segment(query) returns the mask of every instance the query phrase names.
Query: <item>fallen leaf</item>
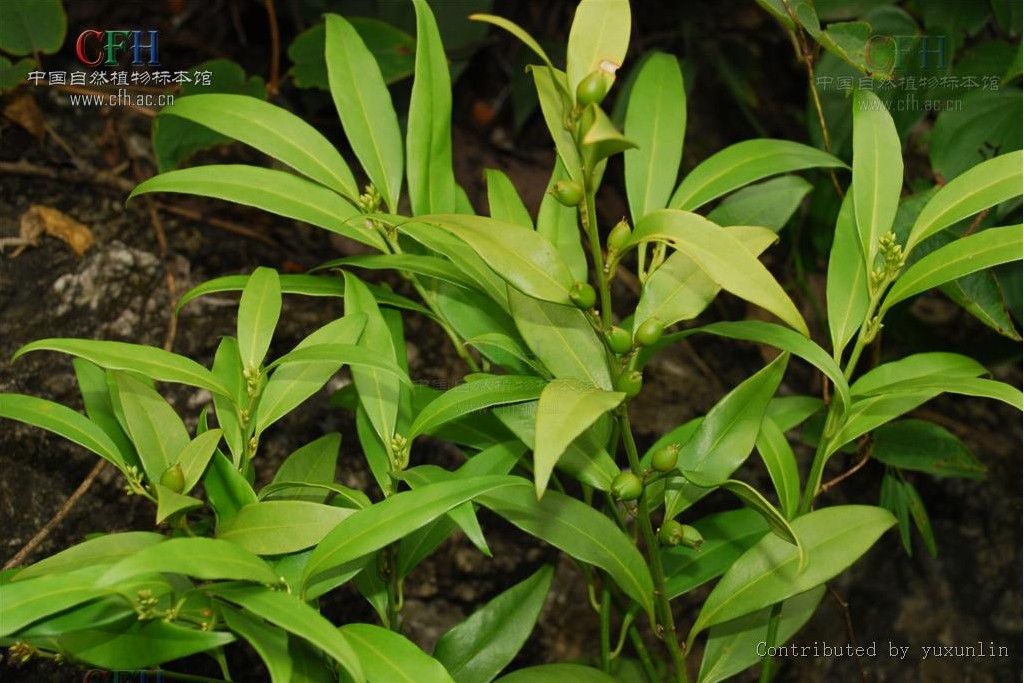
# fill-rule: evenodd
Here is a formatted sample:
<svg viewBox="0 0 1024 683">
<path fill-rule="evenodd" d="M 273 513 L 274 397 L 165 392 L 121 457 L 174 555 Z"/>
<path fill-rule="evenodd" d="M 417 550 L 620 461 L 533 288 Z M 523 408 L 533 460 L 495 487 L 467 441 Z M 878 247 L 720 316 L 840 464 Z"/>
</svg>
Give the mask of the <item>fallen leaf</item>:
<svg viewBox="0 0 1024 683">
<path fill-rule="evenodd" d="M 20 235 L 26 244 L 35 245 L 37 239 L 40 235 L 45 234 L 61 239 L 81 258 L 94 241 L 92 234 L 88 227 L 56 209 L 40 205 L 33 205 L 20 217 Z"/>
<path fill-rule="evenodd" d="M 3 115 L 23 128 L 40 141 L 45 135 L 46 131 L 43 115 L 34 98 L 31 94 L 23 92 L 14 96 L 8 104 L 3 108 Z"/>
</svg>

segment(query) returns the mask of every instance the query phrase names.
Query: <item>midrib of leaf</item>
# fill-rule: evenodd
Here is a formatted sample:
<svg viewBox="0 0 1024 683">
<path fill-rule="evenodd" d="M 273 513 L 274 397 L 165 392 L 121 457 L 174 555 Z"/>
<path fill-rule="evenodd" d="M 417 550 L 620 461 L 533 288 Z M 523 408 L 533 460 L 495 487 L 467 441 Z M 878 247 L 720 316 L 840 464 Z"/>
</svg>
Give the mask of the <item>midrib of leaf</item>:
<svg viewBox="0 0 1024 683">
<path fill-rule="evenodd" d="M 837 322 L 841 323 L 841 329 L 832 331 L 836 334 L 833 340 L 833 359 L 838 363 L 846 344 L 849 340 L 843 341 L 840 337 L 848 336 L 848 332 L 847 328 L 852 317 L 852 313 L 856 297 L 852 294 L 860 290 L 860 285 L 865 277 L 865 273 L 863 268 L 856 268 L 854 271 L 854 278 L 848 290 L 850 295 L 846 297 L 846 308 L 840 312 L 842 317 L 837 318 Z"/>
<path fill-rule="evenodd" d="M 392 655 L 383 652 L 376 647 L 368 640 L 360 636 L 347 629 L 344 633 L 346 637 L 359 643 L 364 648 L 371 651 L 376 654 L 379 661 L 384 664 L 400 678 L 411 683 L 418 683 L 415 679 L 410 676 L 401 668 L 392 661 Z"/>
<path fill-rule="evenodd" d="M 907 284 L 899 288 L 904 291 L 913 290 L 918 283 L 939 272 L 957 264 L 974 260 L 992 253 L 997 253 L 1011 247 L 1012 243 L 1001 243 L 986 246 L 976 251 L 966 252 L 948 260 L 938 261 L 929 269 L 916 273 L 914 279 L 906 280 Z M 1016 260 L 1015 257 L 1008 260 Z M 902 291 L 896 292 L 902 295 Z M 955 241 L 949 244 L 956 244 Z"/>
<path fill-rule="evenodd" d="M 575 346 L 571 344 L 567 336 L 563 334 L 562 327 L 548 313 L 544 306 L 538 306 L 538 309 L 547 320 L 550 325 L 548 329 L 552 331 L 559 339 L 567 350 L 577 365 L 592 382 L 596 386 L 601 386 L 601 384 L 591 372 L 588 364 L 578 354 Z"/>
<path fill-rule="evenodd" d="M 724 176 L 734 171 L 742 166 L 753 164 L 772 157 L 776 156 L 768 151 L 764 151 L 759 154 L 756 153 L 742 158 L 738 158 L 734 161 L 728 161 L 728 165 L 717 173 L 708 176 L 701 185 L 697 185 L 694 190 L 690 192 L 688 196 L 684 195 L 684 199 L 678 203 L 681 210 L 692 210 L 701 206 L 711 199 L 701 199 L 701 203 L 691 206 L 687 206 L 687 201 L 692 201 L 706 191 Z"/>
<path fill-rule="evenodd" d="M 1003 177 L 995 182 L 962 194 L 959 199 L 933 218 L 928 219 L 927 222 L 922 223 L 923 219 L 927 217 L 925 213 L 927 206 L 918 219 L 911 231 L 911 236 L 908 241 L 912 247 L 932 233 L 928 232 L 932 227 L 944 221 L 946 216 L 953 212 L 960 206 L 977 195 L 992 189 L 1000 187 L 1004 183 L 1009 183 L 1015 179 L 1012 175 Z M 931 200 L 929 204 L 935 201 L 936 197 Z M 977 211 L 967 215 L 974 215 Z"/>
</svg>

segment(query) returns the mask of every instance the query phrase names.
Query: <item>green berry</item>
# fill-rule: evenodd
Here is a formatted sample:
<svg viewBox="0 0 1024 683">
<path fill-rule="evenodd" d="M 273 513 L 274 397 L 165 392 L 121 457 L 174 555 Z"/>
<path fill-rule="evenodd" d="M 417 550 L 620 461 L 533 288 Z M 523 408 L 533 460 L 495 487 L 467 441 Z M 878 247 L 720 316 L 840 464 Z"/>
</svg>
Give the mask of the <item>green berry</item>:
<svg viewBox="0 0 1024 683">
<path fill-rule="evenodd" d="M 660 339 L 664 332 L 664 325 L 657 317 L 652 317 L 647 319 L 636 329 L 635 338 L 636 343 L 641 346 L 652 346 Z"/>
<path fill-rule="evenodd" d="M 669 519 L 664 521 L 658 533 L 659 540 L 662 545 L 673 547 L 679 545 L 683 537 L 683 525 L 675 520 Z"/>
<path fill-rule="evenodd" d="M 612 252 L 617 252 L 623 249 L 631 237 L 631 230 L 627 221 L 624 219 L 617 223 L 609 234 L 606 242 L 608 250 Z"/>
<path fill-rule="evenodd" d="M 583 282 L 576 282 L 570 290 L 569 295 L 573 303 L 579 308 L 583 310 L 589 310 L 594 308 L 596 301 L 596 293 L 593 287 L 589 283 Z"/>
<path fill-rule="evenodd" d="M 611 493 L 614 498 L 619 500 L 628 501 L 636 500 L 642 494 L 643 485 L 639 477 L 627 470 L 622 472 L 616 476 L 611 485 Z"/>
<path fill-rule="evenodd" d="M 600 104 L 608 93 L 608 84 L 603 74 L 598 70 L 592 72 L 579 83 L 576 90 L 576 99 L 577 103 L 580 107 L 584 107 L 594 104 Z"/>
<path fill-rule="evenodd" d="M 621 374 L 615 384 L 616 390 L 625 394 L 627 399 L 633 398 L 640 393 L 642 386 L 642 373 L 636 370 Z"/>
<path fill-rule="evenodd" d="M 613 326 L 607 334 L 607 338 L 609 346 L 614 353 L 621 355 L 628 353 L 632 347 L 632 339 L 628 331 L 618 326 Z"/>
<path fill-rule="evenodd" d="M 676 466 L 680 449 L 680 445 L 676 443 L 672 443 L 660 448 L 653 454 L 651 462 L 652 468 L 659 472 L 668 472 L 673 470 Z"/>
<path fill-rule="evenodd" d="M 583 188 L 578 182 L 570 180 L 563 180 L 555 182 L 551 192 L 558 202 L 565 206 L 571 207 L 575 207 L 582 201 L 584 194 Z"/>
<path fill-rule="evenodd" d="M 161 478 L 159 483 L 163 486 L 177 493 L 181 493 L 184 488 L 184 478 L 183 471 L 180 464 L 175 464 L 166 469 Z"/>
<path fill-rule="evenodd" d="M 689 525 L 684 524 L 682 527 L 682 531 L 681 544 L 695 550 L 699 550 L 704 541 L 702 534 L 695 528 Z"/>
</svg>

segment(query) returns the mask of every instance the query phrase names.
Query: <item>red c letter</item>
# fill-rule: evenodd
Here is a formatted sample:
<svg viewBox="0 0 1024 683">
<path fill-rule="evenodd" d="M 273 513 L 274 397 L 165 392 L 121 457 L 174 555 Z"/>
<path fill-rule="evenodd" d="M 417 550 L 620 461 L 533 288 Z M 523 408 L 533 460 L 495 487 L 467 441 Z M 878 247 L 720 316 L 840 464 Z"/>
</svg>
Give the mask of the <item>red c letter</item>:
<svg viewBox="0 0 1024 683">
<path fill-rule="evenodd" d="M 102 50 L 98 52 L 96 57 L 92 60 L 87 59 L 85 55 L 85 39 L 90 36 L 94 37 L 98 40 L 102 38 L 103 32 L 96 30 L 84 30 L 78 37 L 76 41 L 76 55 L 80 62 L 86 66 L 95 67 L 99 65 L 103 59 Z"/>
</svg>

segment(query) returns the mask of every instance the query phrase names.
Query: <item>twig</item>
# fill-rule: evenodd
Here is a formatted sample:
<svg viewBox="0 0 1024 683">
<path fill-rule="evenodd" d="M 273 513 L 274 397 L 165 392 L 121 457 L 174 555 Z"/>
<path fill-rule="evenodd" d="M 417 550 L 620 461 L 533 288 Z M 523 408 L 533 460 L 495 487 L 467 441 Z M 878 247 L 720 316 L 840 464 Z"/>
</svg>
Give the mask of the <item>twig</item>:
<svg viewBox="0 0 1024 683">
<path fill-rule="evenodd" d="M 825 584 L 834 600 L 838 603 L 843 613 L 849 640 L 854 647 L 854 656 L 863 681 L 869 681 L 867 673 L 863 666 L 861 658 L 857 653 L 858 645 L 855 631 L 853 626 L 848 604 L 836 590 L 829 584 Z"/>
<path fill-rule="evenodd" d="M 870 444 L 863 448 L 863 454 L 859 461 L 851 468 L 842 474 L 830 480 L 822 485 L 819 490 L 816 497 L 822 495 L 848 478 L 852 476 L 865 466 L 869 460 L 874 447 Z"/>
<path fill-rule="evenodd" d="M 271 48 L 271 64 L 270 77 L 267 87 L 268 96 L 273 97 L 278 93 L 279 79 L 280 43 L 279 29 L 274 4 L 274 0 L 264 0 L 270 32 Z"/>
<path fill-rule="evenodd" d="M 978 214 L 971 224 L 965 231 L 962 236 L 965 237 L 971 234 L 977 230 L 984 219 L 989 213 L 990 209 L 985 209 Z"/>
<path fill-rule="evenodd" d="M 85 494 L 102 471 L 106 464 L 106 460 L 99 460 L 77 488 L 68 498 L 57 512 L 9 561 L 5 563 L 2 569 L 7 570 L 18 566 L 28 558 L 31 554 L 65 518 L 81 498 Z"/>
</svg>

